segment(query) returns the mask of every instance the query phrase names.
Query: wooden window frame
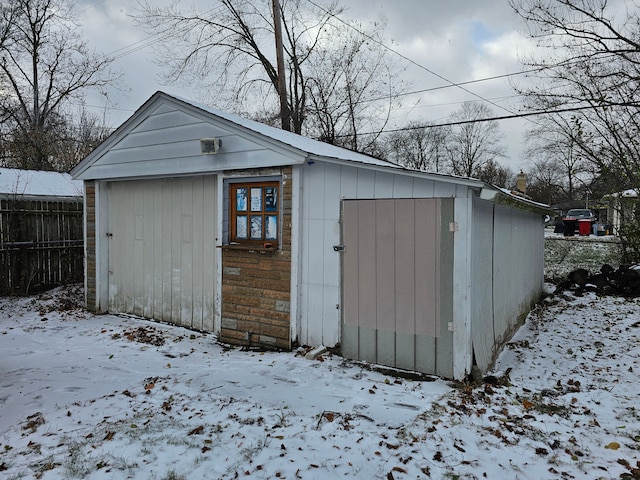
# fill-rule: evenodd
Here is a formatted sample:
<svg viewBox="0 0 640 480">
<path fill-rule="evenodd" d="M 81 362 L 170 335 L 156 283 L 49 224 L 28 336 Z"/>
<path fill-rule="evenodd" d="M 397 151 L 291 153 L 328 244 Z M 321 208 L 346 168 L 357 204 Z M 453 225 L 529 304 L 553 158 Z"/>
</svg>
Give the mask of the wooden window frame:
<svg viewBox="0 0 640 480">
<path fill-rule="evenodd" d="M 230 235 L 229 242 L 232 245 L 258 246 L 269 249 L 279 247 L 281 231 L 281 186 L 279 181 L 257 181 L 235 182 L 229 184 L 229 195 L 230 205 L 229 228 Z M 268 217 L 275 218 L 275 238 L 269 238 L 267 234 Z M 260 225 L 261 233 L 260 238 L 253 236 L 252 219 L 260 218 Z M 275 207 L 269 208 L 272 202 L 267 201 L 267 192 L 269 188 L 276 188 Z M 243 235 L 238 236 L 238 228 L 239 222 L 237 217 L 246 217 Z M 238 191 L 245 189 L 244 208 L 239 208 Z M 258 200 L 251 193 L 260 190 L 259 209 L 257 204 Z"/>
</svg>

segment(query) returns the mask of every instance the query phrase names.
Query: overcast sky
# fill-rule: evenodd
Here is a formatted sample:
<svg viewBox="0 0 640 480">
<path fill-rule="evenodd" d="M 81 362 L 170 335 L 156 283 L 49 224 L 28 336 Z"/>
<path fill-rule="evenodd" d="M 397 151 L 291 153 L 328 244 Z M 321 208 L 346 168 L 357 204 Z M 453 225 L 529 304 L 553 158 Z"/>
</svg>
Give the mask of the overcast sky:
<svg viewBox="0 0 640 480">
<path fill-rule="evenodd" d="M 397 64 L 406 69 L 403 76 L 415 91 L 448 85 L 447 81 L 458 83 L 517 72 L 522 69 L 518 59 L 530 49 L 529 41 L 517 32 L 518 20 L 505 0 L 341 0 L 346 9 L 342 17 L 347 21 L 355 19 L 364 24 L 387 19 L 386 36 L 391 47 L 410 60 L 399 58 Z M 147 33 L 135 24 L 131 17 L 137 5 L 134 0 L 81 0 L 78 6 L 85 37 L 96 50 L 117 57 L 114 67 L 124 73 L 123 83 L 127 91 L 113 96 L 116 108 L 96 109 L 96 113 L 105 116 L 108 125 L 116 127 L 157 90 L 197 100 L 197 93 L 184 88 L 161 83 L 159 68 L 153 63 L 153 52 Z M 465 101 L 485 99 L 496 116 L 508 115 L 518 110 L 518 102 L 507 78 L 465 85 L 464 89 L 453 87 L 406 96 L 402 108 L 394 112 L 394 126 L 402 126 L 411 120 L 437 123 L 442 122 Z M 508 158 L 501 162 L 514 170 L 527 169 L 522 154 L 522 135 L 528 124 L 526 120 L 505 120 L 500 122 L 501 131 L 507 135 Z M 193 3 L 212 4 L 216 0 L 190 0 L 183 2 L 187 8 Z M 99 97 L 90 97 L 90 105 L 105 105 Z M 326 5 L 330 0 L 314 0 L 317 4 Z"/>
</svg>

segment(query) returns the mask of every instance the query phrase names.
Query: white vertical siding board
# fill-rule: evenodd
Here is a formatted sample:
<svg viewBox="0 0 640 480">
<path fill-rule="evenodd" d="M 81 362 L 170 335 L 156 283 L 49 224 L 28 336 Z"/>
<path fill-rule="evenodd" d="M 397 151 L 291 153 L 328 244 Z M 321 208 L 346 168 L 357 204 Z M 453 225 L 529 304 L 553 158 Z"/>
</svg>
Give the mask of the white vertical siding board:
<svg viewBox="0 0 640 480">
<path fill-rule="evenodd" d="M 339 169 L 340 191 L 340 199 L 353 199 L 357 198 L 358 179 L 357 170 L 356 168 L 349 166 L 340 166 Z"/>
<path fill-rule="evenodd" d="M 309 236 L 308 240 L 309 256 L 308 264 L 309 266 L 309 284 L 323 284 L 325 262 L 323 253 L 325 248 L 324 241 L 324 229 L 325 221 L 318 219 L 308 220 Z"/>
<path fill-rule="evenodd" d="M 375 198 L 382 199 L 388 198 L 392 198 L 394 190 L 393 187 L 393 175 L 387 172 L 381 172 L 377 171 L 375 173 L 374 194 Z"/>
<path fill-rule="evenodd" d="M 172 317 L 173 306 L 172 301 L 172 257 L 173 253 L 172 248 L 172 208 L 173 203 L 172 194 L 172 181 L 169 179 L 162 179 L 162 199 L 163 223 L 162 227 L 163 231 L 162 256 L 162 318 L 168 319 Z"/>
<path fill-rule="evenodd" d="M 202 328 L 204 331 L 215 332 L 216 303 L 216 298 L 218 291 L 216 277 L 218 269 L 217 257 L 216 240 L 218 223 L 217 194 L 217 189 L 218 185 L 216 176 L 210 175 L 204 177 L 203 181 L 202 204 L 202 241 L 201 246 L 202 254 L 202 293 L 203 297 L 202 306 Z"/>
<path fill-rule="evenodd" d="M 306 202 L 308 215 L 308 219 L 318 220 L 324 218 L 324 209 L 325 203 L 324 199 L 325 187 L 325 163 L 321 162 L 307 166 L 309 170 L 308 197 L 307 195 L 308 202 Z"/>
<path fill-rule="evenodd" d="M 315 283 L 313 284 L 309 284 L 307 289 L 308 293 L 309 316 L 307 323 L 307 337 L 310 341 L 311 345 L 320 345 L 322 342 L 322 314 L 324 310 L 324 285 Z"/>
<path fill-rule="evenodd" d="M 133 253 L 132 271 L 133 287 L 133 295 L 130 313 L 144 312 L 145 300 L 143 293 L 144 281 L 144 252 L 145 242 L 143 237 L 144 231 L 144 223 L 147 212 L 144 211 L 144 200 L 145 194 L 144 185 L 139 185 L 133 191 Z"/>
<path fill-rule="evenodd" d="M 454 215 L 457 230 L 454 235 L 454 263 L 453 267 L 454 285 L 453 297 L 454 301 L 453 308 L 453 354 L 453 378 L 462 379 L 471 371 L 472 359 L 470 306 L 471 294 L 471 233 L 472 197 L 468 197 L 459 197 L 454 200 Z"/>
<path fill-rule="evenodd" d="M 118 267 L 117 262 L 123 256 L 113 254 L 117 251 L 117 243 L 118 239 L 114 235 L 114 228 L 113 209 L 117 207 L 119 197 L 115 189 L 115 183 L 107 183 L 107 196 L 110 202 L 109 211 L 109 217 L 107 229 L 108 239 L 108 252 L 107 256 L 108 262 L 108 285 L 108 310 L 111 312 L 118 312 L 119 310 L 117 290 L 118 289 L 116 272 Z"/>
<path fill-rule="evenodd" d="M 321 334 L 322 344 L 330 346 L 336 345 L 340 340 L 340 329 L 335 327 L 340 325 L 340 294 L 339 290 L 336 286 L 324 285 L 322 287 L 323 290 L 322 295 L 323 300 L 322 305 L 322 320 L 321 324 L 322 332 Z"/>
<path fill-rule="evenodd" d="M 496 215 L 496 226 L 494 252 L 494 309 L 495 315 L 494 322 L 496 339 L 500 338 L 508 331 L 510 318 L 517 315 L 518 306 L 513 304 L 515 294 L 510 292 L 517 292 L 521 289 L 514 281 L 512 273 L 517 264 L 513 264 L 515 243 L 513 237 L 514 231 L 510 209 L 497 205 L 495 209 Z"/>
<path fill-rule="evenodd" d="M 110 279 L 109 266 L 109 251 L 110 239 L 108 235 L 109 229 L 109 184 L 106 182 L 95 182 L 96 206 L 96 251 L 97 255 L 96 262 L 96 289 L 97 301 L 96 305 L 99 312 L 106 312 L 109 308 L 109 283 Z"/>
<path fill-rule="evenodd" d="M 208 219 L 205 213 L 204 200 L 204 192 L 205 184 L 204 177 L 195 177 L 193 181 L 192 233 L 192 263 L 193 267 L 192 284 L 192 296 L 193 300 L 192 311 L 192 328 L 199 330 L 203 330 L 203 315 L 204 307 L 203 302 L 206 294 L 203 289 L 205 284 L 205 270 L 211 267 L 205 260 L 204 244 L 206 243 L 204 231 Z M 215 210 L 210 206 L 209 211 Z"/>
<path fill-rule="evenodd" d="M 406 175 L 393 175 L 393 198 L 413 198 L 414 196 L 413 189 L 414 181 L 413 177 Z"/>
<path fill-rule="evenodd" d="M 375 176 L 375 172 L 371 170 L 363 169 L 357 169 L 357 199 L 371 199 L 375 198 L 374 196 Z"/>
<path fill-rule="evenodd" d="M 326 164 L 323 174 L 324 189 L 321 202 L 322 202 L 322 219 L 339 221 L 340 216 L 340 185 L 339 170 L 336 165 Z"/>
<path fill-rule="evenodd" d="M 299 319 L 300 323 L 297 332 L 299 336 L 298 340 L 301 345 L 311 345 L 315 343 L 310 341 L 309 324 L 311 313 L 309 305 L 310 303 L 310 298 L 309 291 L 310 287 L 308 283 L 301 283 L 298 289 L 299 300 L 300 304 Z"/>
<path fill-rule="evenodd" d="M 318 345 L 323 343 L 322 333 L 323 329 L 324 294 L 323 285 L 324 258 L 322 254 L 324 247 L 324 239 L 323 230 L 324 222 L 321 220 L 308 220 L 308 227 L 309 231 L 308 256 L 309 280 L 308 286 L 309 298 L 308 296 L 309 304 L 307 314 L 307 339 L 306 343 L 313 345 Z"/>
<path fill-rule="evenodd" d="M 181 211 L 179 207 L 181 200 L 181 186 L 177 182 L 171 181 L 171 206 L 168 211 L 171 219 L 171 304 L 171 317 L 177 324 L 181 325 L 181 263 L 182 261 L 181 256 L 182 252 L 181 243 L 182 232 L 181 229 Z"/>
<path fill-rule="evenodd" d="M 143 229 L 142 233 L 143 241 L 143 277 L 142 281 L 143 291 L 143 302 L 142 315 L 147 318 L 153 318 L 154 294 L 154 288 L 153 288 L 155 272 L 154 246 L 155 242 L 154 235 L 154 226 L 156 215 L 154 201 L 154 193 L 156 180 L 153 182 L 144 182 L 141 189 L 143 193 Z"/>
<path fill-rule="evenodd" d="M 493 239 L 494 231 L 493 204 L 475 198 L 473 204 L 472 229 L 473 233 L 472 258 L 472 281 L 471 304 L 472 340 L 475 357 L 478 367 L 485 373 L 493 360 L 495 339 L 494 324 L 493 299 L 494 295 L 493 287 L 494 283 L 493 258 L 494 254 Z M 505 291 L 499 294 L 504 295 Z"/>
<path fill-rule="evenodd" d="M 340 284 L 340 253 L 333 250 L 334 246 L 340 245 L 341 240 L 340 235 L 340 229 L 339 222 L 333 219 L 323 220 L 322 235 L 323 233 L 323 248 L 322 252 L 318 252 L 318 255 L 322 254 L 323 260 L 323 274 L 322 283 L 325 285 L 338 288 Z"/>
<path fill-rule="evenodd" d="M 181 280 L 180 284 L 181 300 L 181 311 L 180 316 L 182 325 L 189 328 L 193 327 L 193 304 L 194 298 L 193 283 L 194 285 L 193 277 L 195 273 L 193 253 L 193 219 L 193 207 L 194 177 L 184 177 L 179 180 L 181 193 L 180 209 L 181 213 L 181 222 L 180 228 L 181 234 L 181 255 L 180 270 Z"/>
<path fill-rule="evenodd" d="M 299 332 L 300 326 L 300 294 L 299 290 L 301 283 L 300 271 L 301 251 L 301 204 L 302 200 L 301 196 L 302 184 L 302 167 L 299 165 L 292 167 L 291 180 L 292 184 L 291 231 L 291 275 L 290 306 L 290 344 L 299 342 L 300 338 Z"/>
<path fill-rule="evenodd" d="M 418 179 L 417 177 L 414 181 L 413 192 L 415 198 L 434 198 L 435 184 L 434 180 L 422 179 Z"/>
<path fill-rule="evenodd" d="M 163 180 L 156 180 L 154 183 L 152 201 L 155 210 L 153 220 L 153 253 L 153 280 L 152 294 L 153 296 L 153 304 L 151 318 L 164 318 L 162 309 L 163 305 L 163 245 L 164 241 L 163 230 L 164 212 L 163 207 Z"/>
<path fill-rule="evenodd" d="M 127 253 L 125 263 L 120 267 L 124 275 L 122 283 L 124 287 L 123 295 L 124 313 L 132 313 L 134 306 L 134 291 L 135 287 L 133 273 L 135 262 L 134 256 L 135 254 L 135 218 L 132 214 L 134 210 L 135 198 L 135 192 L 129 189 L 124 189 L 124 193 L 123 198 L 127 206 L 126 213 L 123 217 L 125 221 L 123 232 L 123 240 Z M 122 187 L 123 183 L 118 185 Z"/>
<path fill-rule="evenodd" d="M 446 198 L 449 197 L 456 197 L 456 187 L 454 184 L 442 182 L 436 182 L 434 186 L 434 197 Z"/>
</svg>

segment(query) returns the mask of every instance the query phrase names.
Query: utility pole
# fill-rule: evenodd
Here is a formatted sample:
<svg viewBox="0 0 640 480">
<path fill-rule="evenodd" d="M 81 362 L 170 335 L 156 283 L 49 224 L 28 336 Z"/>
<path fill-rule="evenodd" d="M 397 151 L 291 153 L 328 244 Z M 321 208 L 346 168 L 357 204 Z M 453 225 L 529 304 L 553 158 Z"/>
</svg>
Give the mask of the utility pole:
<svg viewBox="0 0 640 480">
<path fill-rule="evenodd" d="M 288 105 L 284 64 L 284 58 L 282 36 L 281 15 L 280 4 L 279 0 L 272 0 L 276 48 L 277 62 L 278 88 L 278 92 L 280 100 L 280 113 L 282 124 L 282 129 L 289 131 L 291 131 L 291 122 Z"/>
</svg>

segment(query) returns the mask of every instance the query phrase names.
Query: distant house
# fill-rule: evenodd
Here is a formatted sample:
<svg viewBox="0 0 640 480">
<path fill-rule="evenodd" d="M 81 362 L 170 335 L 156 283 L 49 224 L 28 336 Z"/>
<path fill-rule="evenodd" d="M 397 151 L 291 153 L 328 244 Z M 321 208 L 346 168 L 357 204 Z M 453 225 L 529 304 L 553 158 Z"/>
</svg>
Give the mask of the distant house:
<svg viewBox="0 0 640 480">
<path fill-rule="evenodd" d="M 606 215 L 607 221 L 613 228 L 613 233 L 617 235 L 620 231 L 621 227 L 633 219 L 637 219 L 639 214 L 638 205 L 640 195 L 637 189 L 631 189 L 607 195 L 604 199 L 608 205 Z"/>
<path fill-rule="evenodd" d="M 338 346 L 346 357 L 458 379 L 465 377 L 475 364 L 484 372 L 540 296 L 543 283 L 543 221 L 547 208 L 477 180 L 415 171 L 157 92 L 70 173 L 84 182 L 85 198 L 87 307 L 98 312 L 128 313 L 200 330 L 215 332 L 221 341 L 246 346 L 289 349 L 296 345 Z"/>
<path fill-rule="evenodd" d="M 26 293 L 67 283 L 80 282 L 83 277 L 83 183 L 72 179 L 69 174 L 63 173 L 0 168 L 0 294 Z"/>
</svg>

